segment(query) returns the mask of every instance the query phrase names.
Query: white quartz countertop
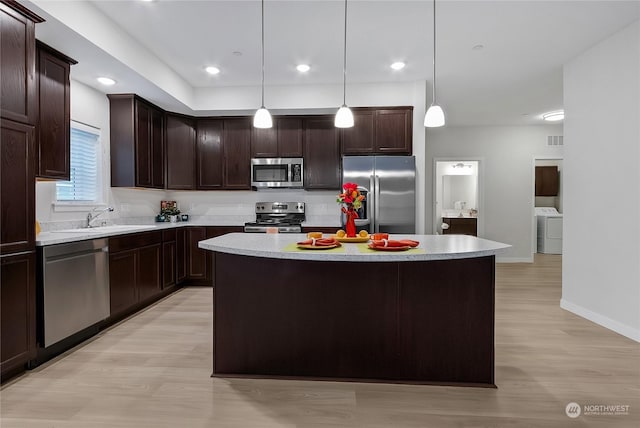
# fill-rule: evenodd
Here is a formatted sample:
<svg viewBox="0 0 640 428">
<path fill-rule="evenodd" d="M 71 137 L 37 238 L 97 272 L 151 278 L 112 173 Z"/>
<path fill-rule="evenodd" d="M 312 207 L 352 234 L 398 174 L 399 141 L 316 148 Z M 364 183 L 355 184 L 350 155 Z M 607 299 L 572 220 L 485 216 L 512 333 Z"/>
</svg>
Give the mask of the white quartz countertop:
<svg viewBox="0 0 640 428">
<path fill-rule="evenodd" d="M 84 228 L 59 230 L 39 233 L 36 237 L 36 246 L 40 246 L 39 247 L 85 240 L 103 238 L 120 235 L 150 231 L 155 231 L 195 225 L 187 222 L 179 223 L 160 223 L 145 225 L 115 225 L 90 228 Z"/>
<path fill-rule="evenodd" d="M 305 234 L 256 234 L 232 233 L 199 242 L 199 247 L 208 250 L 224 253 L 249 256 L 298 260 L 375 262 L 419 261 L 470 258 L 495 255 L 499 251 L 509 248 L 510 245 L 466 235 L 390 235 L 390 239 L 412 239 L 421 243 L 416 247 L 425 251 L 389 252 L 377 252 L 365 253 L 360 251 L 358 244 L 350 243 L 343 243 L 344 252 L 336 252 L 329 250 L 290 251 L 286 249 L 293 243 L 307 239 Z"/>
</svg>

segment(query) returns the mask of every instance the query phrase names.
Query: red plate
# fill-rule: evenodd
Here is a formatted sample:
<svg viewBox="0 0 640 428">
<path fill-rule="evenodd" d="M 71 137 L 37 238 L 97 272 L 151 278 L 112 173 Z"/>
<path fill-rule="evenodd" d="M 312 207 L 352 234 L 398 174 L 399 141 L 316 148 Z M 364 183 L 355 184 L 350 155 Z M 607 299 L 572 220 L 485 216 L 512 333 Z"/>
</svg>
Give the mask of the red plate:
<svg viewBox="0 0 640 428">
<path fill-rule="evenodd" d="M 408 246 L 396 247 L 378 247 L 370 245 L 369 244 L 368 248 L 378 251 L 405 251 L 413 247 Z"/>
<path fill-rule="evenodd" d="M 316 246 L 308 244 L 297 244 L 297 247 L 301 249 L 318 250 L 325 250 L 339 247 L 342 246 L 338 243 L 336 244 L 324 246 Z"/>
</svg>

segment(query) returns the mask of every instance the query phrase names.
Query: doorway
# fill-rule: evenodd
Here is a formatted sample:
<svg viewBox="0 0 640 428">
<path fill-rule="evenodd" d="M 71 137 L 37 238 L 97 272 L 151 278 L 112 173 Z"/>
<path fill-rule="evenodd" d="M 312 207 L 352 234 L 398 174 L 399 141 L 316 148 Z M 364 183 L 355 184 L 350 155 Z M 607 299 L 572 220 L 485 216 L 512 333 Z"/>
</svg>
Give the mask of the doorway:
<svg viewBox="0 0 640 428">
<path fill-rule="evenodd" d="M 476 235 L 480 237 L 484 235 L 482 180 L 482 159 L 458 159 L 434 159 L 434 179 L 433 234 L 451 233 L 447 225 L 449 218 L 471 218 L 476 220 Z"/>
<path fill-rule="evenodd" d="M 532 175 L 534 194 L 534 204 L 532 216 L 532 253 L 562 254 L 563 216 L 563 159 L 559 156 L 546 157 L 536 156 L 533 160 L 533 168 Z"/>
</svg>

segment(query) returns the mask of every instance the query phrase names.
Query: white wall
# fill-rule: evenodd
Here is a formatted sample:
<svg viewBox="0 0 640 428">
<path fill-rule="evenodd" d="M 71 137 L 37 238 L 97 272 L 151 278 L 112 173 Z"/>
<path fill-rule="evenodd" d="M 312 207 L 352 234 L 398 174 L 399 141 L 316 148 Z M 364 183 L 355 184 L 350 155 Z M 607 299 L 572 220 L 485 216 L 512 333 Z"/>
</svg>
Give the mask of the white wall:
<svg viewBox="0 0 640 428">
<path fill-rule="evenodd" d="M 640 223 L 638 219 L 640 211 L 640 22 L 637 22 L 596 45 L 566 65 L 564 69 L 564 99 L 566 115 L 564 130 L 565 153 L 564 162 L 564 223 L 562 307 L 640 342 Z"/>
<path fill-rule="evenodd" d="M 483 238 L 511 244 L 513 246 L 496 258 L 500 261 L 532 261 L 532 232 L 534 191 L 532 177 L 532 160 L 534 156 L 562 156 L 562 149 L 557 146 L 547 147 L 547 135 L 562 135 L 562 125 L 539 125 L 541 126 L 489 127 L 457 127 L 427 128 L 426 157 L 425 161 L 429 168 L 425 173 L 427 178 L 425 193 L 427 220 L 427 233 L 433 233 L 432 205 L 433 195 L 433 158 L 463 159 L 483 158 L 483 212 L 478 214 L 483 216 L 484 225 Z"/>
</svg>

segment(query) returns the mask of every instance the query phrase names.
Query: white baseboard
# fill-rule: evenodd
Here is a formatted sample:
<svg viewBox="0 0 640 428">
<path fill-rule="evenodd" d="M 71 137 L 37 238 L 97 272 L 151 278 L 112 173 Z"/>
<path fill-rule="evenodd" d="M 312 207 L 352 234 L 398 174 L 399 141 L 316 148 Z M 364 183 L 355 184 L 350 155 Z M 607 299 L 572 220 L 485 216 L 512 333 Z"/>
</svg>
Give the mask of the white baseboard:
<svg viewBox="0 0 640 428">
<path fill-rule="evenodd" d="M 612 319 L 570 302 L 562 298 L 560 302 L 560 307 L 566 310 L 586 319 L 613 331 L 633 340 L 640 343 L 640 330 L 621 323 Z"/>
<path fill-rule="evenodd" d="M 532 256 L 528 258 L 527 257 L 523 258 L 513 257 L 496 257 L 496 262 L 499 263 L 533 263 L 533 256 Z"/>
</svg>

